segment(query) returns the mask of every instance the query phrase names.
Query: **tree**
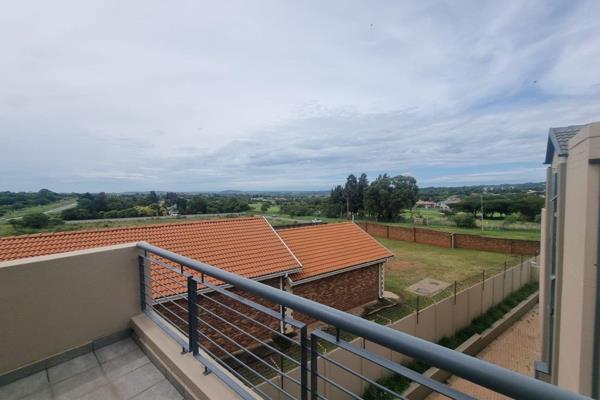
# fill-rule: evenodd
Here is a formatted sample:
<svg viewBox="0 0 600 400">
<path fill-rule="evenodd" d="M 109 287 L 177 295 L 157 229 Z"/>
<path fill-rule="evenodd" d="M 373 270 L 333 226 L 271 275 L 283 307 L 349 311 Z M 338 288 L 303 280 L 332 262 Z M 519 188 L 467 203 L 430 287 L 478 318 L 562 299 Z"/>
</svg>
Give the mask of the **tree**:
<svg viewBox="0 0 600 400">
<path fill-rule="evenodd" d="M 33 213 L 24 215 L 20 221 L 20 225 L 27 228 L 42 228 L 48 226 L 50 219 L 46 214 L 42 213 Z"/>
<path fill-rule="evenodd" d="M 365 193 L 365 205 L 366 209 L 370 214 L 375 216 L 384 220 L 392 220 L 397 217 L 402 209 L 406 208 L 410 208 L 415 204 L 418 188 L 416 181 L 413 177 L 399 175 L 395 177 L 390 177 L 386 174 L 379 176 L 376 180 L 371 183 Z"/>
<path fill-rule="evenodd" d="M 346 203 L 343 189 L 341 185 L 337 185 L 333 190 L 332 188 L 330 195 L 328 203 L 329 203 L 324 209 L 325 215 L 330 218 L 336 218 L 342 215 L 343 211 L 346 207 Z"/>
<path fill-rule="evenodd" d="M 263 202 L 261 205 L 261 211 L 263 212 L 267 212 L 270 207 L 270 203 L 266 202 Z"/>
<path fill-rule="evenodd" d="M 150 191 L 150 192 L 146 198 L 148 205 L 157 203 L 159 199 L 158 196 L 155 191 Z"/>
<path fill-rule="evenodd" d="M 346 204 L 346 210 L 347 214 L 354 213 L 358 211 L 358 182 L 356 176 L 351 173 L 347 178 L 344 188 L 344 196 Z"/>
<path fill-rule="evenodd" d="M 479 195 L 472 195 L 462 200 L 460 203 L 452 204 L 451 207 L 456 211 L 470 213 L 475 217 L 478 212 L 480 211 L 481 207 L 481 199 Z"/>
<path fill-rule="evenodd" d="M 519 212 L 520 213 L 529 220 L 533 220 L 537 214 L 540 214 L 540 211 L 544 204 L 544 199 L 538 196 L 527 195 L 522 197 L 519 199 L 512 202 L 509 207 L 510 212 L 513 213 Z"/>
<path fill-rule="evenodd" d="M 362 173 L 359 178 L 358 180 L 357 193 L 358 191 L 357 198 L 357 208 L 358 212 L 364 212 L 365 208 L 364 203 L 365 192 L 367 189 L 369 184 L 366 173 Z"/>
<path fill-rule="evenodd" d="M 194 196 L 188 201 L 187 206 L 187 210 L 186 210 L 188 214 L 203 214 L 207 212 L 207 202 L 203 197 L 199 196 Z"/>
<path fill-rule="evenodd" d="M 181 197 L 176 200 L 176 206 L 179 213 L 180 214 L 186 214 L 187 212 L 187 203 L 188 203 L 186 199 Z"/>
<path fill-rule="evenodd" d="M 472 214 L 463 212 L 460 212 L 455 215 L 452 218 L 457 227 L 464 228 L 474 228 L 476 227 L 476 223 L 475 218 Z"/>
<path fill-rule="evenodd" d="M 175 205 L 178 199 L 178 194 L 174 192 L 168 192 L 165 197 L 167 202 L 170 205 Z"/>
</svg>

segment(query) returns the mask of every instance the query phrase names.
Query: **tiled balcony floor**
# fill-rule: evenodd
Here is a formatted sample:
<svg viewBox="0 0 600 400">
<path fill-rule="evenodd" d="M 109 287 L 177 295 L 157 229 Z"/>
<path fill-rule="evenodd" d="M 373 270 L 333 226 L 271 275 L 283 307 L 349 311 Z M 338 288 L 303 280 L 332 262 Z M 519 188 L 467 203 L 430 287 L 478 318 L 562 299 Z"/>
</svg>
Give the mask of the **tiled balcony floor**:
<svg viewBox="0 0 600 400">
<path fill-rule="evenodd" d="M 152 363 L 132 339 L 128 338 L 71 360 L 47 369 L 4 386 L 0 387 L 0 399 L 7 400 L 37 400 L 58 399 L 62 400 L 77 399 L 93 400 L 156 399 L 182 399 L 181 395 Z"/>
</svg>

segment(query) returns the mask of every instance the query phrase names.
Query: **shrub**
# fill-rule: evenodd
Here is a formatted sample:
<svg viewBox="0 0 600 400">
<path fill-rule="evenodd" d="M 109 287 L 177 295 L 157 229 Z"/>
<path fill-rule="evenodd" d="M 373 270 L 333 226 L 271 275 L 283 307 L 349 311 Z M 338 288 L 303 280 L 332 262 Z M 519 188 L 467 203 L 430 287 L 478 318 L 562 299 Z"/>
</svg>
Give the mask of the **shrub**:
<svg viewBox="0 0 600 400">
<path fill-rule="evenodd" d="M 504 225 L 512 224 L 524 221 L 527 219 L 519 212 L 515 212 L 510 214 L 504 219 L 503 224 Z"/>
<path fill-rule="evenodd" d="M 471 214 L 462 212 L 458 213 L 452 217 L 453 222 L 455 223 L 457 227 L 464 228 L 472 228 L 476 227 L 475 217 Z"/>
<path fill-rule="evenodd" d="M 50 219 L 46 214 L 42 213 L 34 213 L 23 216 L 20 225 L 27 228 L 42 228 L 48 226 Z"/>
</svg>

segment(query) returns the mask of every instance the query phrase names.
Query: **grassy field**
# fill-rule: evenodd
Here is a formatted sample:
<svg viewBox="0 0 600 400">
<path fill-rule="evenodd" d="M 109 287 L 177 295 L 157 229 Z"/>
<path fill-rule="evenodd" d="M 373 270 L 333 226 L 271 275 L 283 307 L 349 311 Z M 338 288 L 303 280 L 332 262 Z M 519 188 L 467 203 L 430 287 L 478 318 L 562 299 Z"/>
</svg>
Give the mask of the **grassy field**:
<svg viewBox="0 0 600 400">
<path fill-rule="evenodd" d="M 76 202 L 76 198 L 68 198 L 60 201 L 44 205 L 29 207 L 17 210 L 11 211 L 3 215 L 0 219 L 0 221 L 6 221 L 13 218 L 19 218 L 27 214 L 34 213 L 44 213 L 67 206 Z"/>
<path fill-rule="evenodd" d="M 482 270 L 486 270 L 486 277 L 503 270 L 505 260 L 510 267 L 518 262 L 518 258 L 504 254 L 462 249 L 450 249 L 416 243 L 383 239 L 376 239 L 394 253 L 395 257 L 386 264 L 385 286 L 387 290 L 395 293 L 405 298 L 412 296 L 404 289 L 420 280 L 428 277 L 451 283 L 481 276 Z"/>
<path fill-rule="evenodd" d="M 252 211 L 258 213 L 263 213 L 261 209 L 262 204 L 261 202 L 258 202 L 254 203 L 250 203 L 249 206 L 250 206 Z M 271 205 L 265 213 L 266 214 L 278 214 L 280 211 L 280 206 L 278 205 Z"/>
</svg>

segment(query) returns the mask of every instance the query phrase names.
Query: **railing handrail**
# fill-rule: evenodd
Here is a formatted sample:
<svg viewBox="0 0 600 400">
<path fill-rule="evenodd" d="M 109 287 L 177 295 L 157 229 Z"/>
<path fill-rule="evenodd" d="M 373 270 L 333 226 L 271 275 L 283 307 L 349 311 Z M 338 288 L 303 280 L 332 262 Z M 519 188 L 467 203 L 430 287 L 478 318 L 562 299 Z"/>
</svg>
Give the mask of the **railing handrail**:
<svg viewBox="0 0 600 400">
<path fill-rule="evenodd" d="M 217 279 L 231 285 L 329 324 L 367 339 L 375 343 L 429 364 L 480 385 L 513 398 L 536 400 L 541 398 L 550 400 L 579 399 L 590 399 L 584 396 L 501 367 L 425 340 L 319 303 L 238 275 L 144 242 L 138 242 L 137 247 Z"/>
</svg>

